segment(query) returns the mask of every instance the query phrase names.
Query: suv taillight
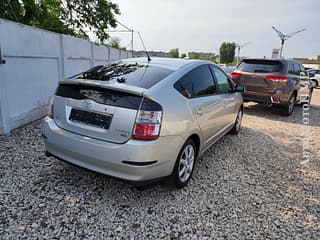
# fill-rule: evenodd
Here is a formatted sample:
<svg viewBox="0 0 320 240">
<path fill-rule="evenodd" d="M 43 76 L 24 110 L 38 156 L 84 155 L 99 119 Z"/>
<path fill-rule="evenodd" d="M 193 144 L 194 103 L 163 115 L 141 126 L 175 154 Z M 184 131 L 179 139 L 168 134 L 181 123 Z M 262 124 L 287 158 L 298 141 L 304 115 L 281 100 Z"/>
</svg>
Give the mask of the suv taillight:
<svg viewBox="0 0 320 240">
<path fill-rule="evenodd" d="M 241 75 L 242 74 L 236 71 L 235 71 L 231 73 L 231 77 L 234 77 L 232 78 L 236 77 L 240 77 Z"/>
<path fill-rule="evenodd" d="M 157 103 L 149 99 L 145 98 L 144 98 L 141 105 L 137 115 L 134 128 L 132 137 L 135 139 L 142 140 L 153 140 L 158 138 L 160 133 L 161 124 L 162 118 L 162 106 Z"/>
<path fill-rule="evenodd" d="M 288 76 L 284 75 L 280 75 L 270 74 L 266 76 L 268 80 L 275 82 L 281 82 L 288 81 Z"/>
<path fill-rule="evenodd" d="M 54 118 L 54 96 L 52 96 L 49 101 L 48 112 L 48 117 L 52 119 Z"/>
</svg>

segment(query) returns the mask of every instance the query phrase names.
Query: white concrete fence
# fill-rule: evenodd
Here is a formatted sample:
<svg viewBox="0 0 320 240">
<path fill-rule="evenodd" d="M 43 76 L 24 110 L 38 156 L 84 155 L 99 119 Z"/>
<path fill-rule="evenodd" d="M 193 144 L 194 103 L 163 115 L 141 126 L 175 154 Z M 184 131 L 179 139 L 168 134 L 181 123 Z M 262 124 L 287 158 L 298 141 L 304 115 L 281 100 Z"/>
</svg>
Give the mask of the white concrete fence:
<svg viewBox="0 0 320 240">
<path fill-rule="evenodd" d="M 1 19 L 0 20 L 0 62 L 0 94 L 0 134 L 7 134 L 13 129 L 42 117 L 46 114 L 48 100 L 56 88 L 58 81 L 88 69 L 93 66 L 109 63 L 116 60 L 128 58 L 132 56 L 130 52 L 97 45 L 92 42 L 62 34 L 59 34 Z"/>
</svg>

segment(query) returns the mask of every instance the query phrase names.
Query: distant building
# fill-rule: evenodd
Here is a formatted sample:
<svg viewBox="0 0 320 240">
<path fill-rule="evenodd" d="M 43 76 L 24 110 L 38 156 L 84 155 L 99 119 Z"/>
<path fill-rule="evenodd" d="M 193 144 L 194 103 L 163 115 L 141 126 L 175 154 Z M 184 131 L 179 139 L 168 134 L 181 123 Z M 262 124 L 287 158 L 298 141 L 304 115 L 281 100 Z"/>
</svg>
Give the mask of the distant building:
<svg viewBox="0 0 320 240">
<path fill-rule="evenodd" d="M 272 57 L 270 58 L 275 59 L 279 58 L 280 49 L 273 49 L 272 52 Z"/>
<path fill-rule="evenodd" d="M 190 52 L 189 51 L 188 56 L 191 60 L 193 58 L 206 60 L 210 60 L 211 57 L 215 56 L 215 53 L 209 52 Z"/>
<path fill-rule="evenodd" d="M 149 55 L 152 57 L 169 57 L 169 53 L 160 51 L 148 51 Z M 145 51 L 134 51 L 133 56 L 136 57 L 145 57 L 146 55 Z"/>
<path fill-rule="evenodd" d="M 293 59 L 299 62 L 305 67 L 313 68 L 316 69 L 320 69 L 320 55 L 316 55 L 318 56 L 311 56 L 307 58 L 295 58 Z"/>
</svg>

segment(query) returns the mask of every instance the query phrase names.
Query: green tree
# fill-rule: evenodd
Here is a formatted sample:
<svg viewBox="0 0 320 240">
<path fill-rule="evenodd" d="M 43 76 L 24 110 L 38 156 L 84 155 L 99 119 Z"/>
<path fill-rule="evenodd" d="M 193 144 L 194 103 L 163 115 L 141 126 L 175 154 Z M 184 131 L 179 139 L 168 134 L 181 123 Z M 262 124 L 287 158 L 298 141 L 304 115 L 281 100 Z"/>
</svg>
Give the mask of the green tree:
<svg viewBox="0 0 320 240">
<path fill-rule="evenodd" d="M 173 49 L 171 49 L 169 53 L 169 56 L 173 58 L 179 58 L 179 49 L 177 48 Z"/>
<path fill-rule="evenodd" d="M 236 45 L 234 42 L 223 42 L 220 47 L 220 63 L 232 63 L 234 61 Z"/>
<path fill-rule="evenodd" d="M 106 0 L 97 0 L 93 1 L 89 0 L 7 0 L 2 0 L 0 3 L 0 18 L 3 18 L 38 27 L 48 30 L 80 37 L 88 39 L 89 37 L 88 33 L 89 31 L 95 34 L 100 43 L 105 43 L 109 36 L 106 30 L 109 27 L 116 27 L 117 23 L 115 18 L 120 12 L 118 5 Z"/>
<path fill-rule="evenodd" d="M 200 54 L 196 52 L 193 52 L 190 54 L 190 58 L 193 59 L 200 59 Z"/>
<path fill-rule="evenodd" d="M 113 48 L 119 49 L 121 48 L 120 43 L 121 42 L 120 38 L 116 37 L 111 37 L 113 38 L 110 38 L 107 45 L 108 45 Z"/>
<path fill-rule="evenodd" d="M 187 57 L 186 53 L 182 53 L 180 57 L 182 58 L 186 58 Z"/>
</svg>

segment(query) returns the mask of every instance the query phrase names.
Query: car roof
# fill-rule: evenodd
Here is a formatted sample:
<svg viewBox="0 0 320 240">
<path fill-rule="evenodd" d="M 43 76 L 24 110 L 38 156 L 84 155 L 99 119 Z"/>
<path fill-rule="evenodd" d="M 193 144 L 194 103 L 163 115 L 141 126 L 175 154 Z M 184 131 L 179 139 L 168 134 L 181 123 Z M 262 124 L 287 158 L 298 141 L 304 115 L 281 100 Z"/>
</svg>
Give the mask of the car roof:
<svg viewBox="0 0 320 240">
<path fill-rule="evenodd" d="M 149 64 L 150 66 L 155 65 L 153 66 L 158 66 L 170 69 L 174 71 L 178 70 L 178 69 L 183 67 L 187 65 L 203 63 L 207 63 L 214 64 L 211 62 L 200 60 L 192 60 L 186 59 L 172 58 L 152 57 L 150 62 L 148 62 L 147 57 L 141 57 L 139 58 L 132 58 L 119 61 L 124 63 L 129 62 L 133 63 L 132 62 L 143 64 Z"/>
</svg>

